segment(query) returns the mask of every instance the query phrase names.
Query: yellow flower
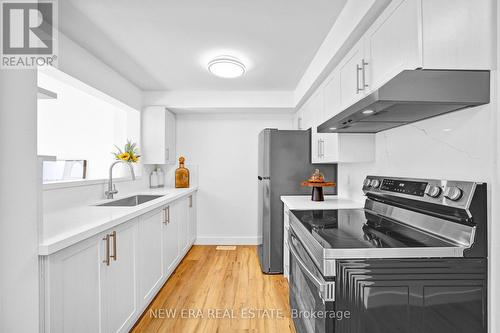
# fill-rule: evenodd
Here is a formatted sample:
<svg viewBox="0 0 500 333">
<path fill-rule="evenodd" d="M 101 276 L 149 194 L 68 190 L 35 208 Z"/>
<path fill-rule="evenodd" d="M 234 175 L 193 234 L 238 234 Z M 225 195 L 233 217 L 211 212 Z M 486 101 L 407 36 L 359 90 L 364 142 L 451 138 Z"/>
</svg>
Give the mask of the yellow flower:
<svg viewBox="0 0 500 333">
<path fill-rule="evenodd" d="M 130 159 L 130 154 L 128 152 L 124 152 L 124 153 L 118 155 L 118 158 L 122 160 L 127 161 Z"/>
<path fill-rule="evenodd" d="M 140 158 L 135 155 L 131 155 L 131 159 L 134 163 L 138 161 L 139 159 Z"/>
</svg>

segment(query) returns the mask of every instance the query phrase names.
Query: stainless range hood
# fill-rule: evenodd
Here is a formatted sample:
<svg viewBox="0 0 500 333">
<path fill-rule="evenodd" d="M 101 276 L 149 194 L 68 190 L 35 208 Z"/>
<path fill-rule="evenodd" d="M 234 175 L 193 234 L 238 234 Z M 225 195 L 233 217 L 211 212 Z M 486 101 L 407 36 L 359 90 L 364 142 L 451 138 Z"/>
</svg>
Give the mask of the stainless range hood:
<svg viewBox="0 0 500 333">
<path fill-rule="evenodd" d="M 316 128 L 319 133 L 375 133 L 435 116 L 465 108 L 486 104 L 490 102 L 490 71 L 430 70 L 404 70 L 381 87 Z"/>
</svg>

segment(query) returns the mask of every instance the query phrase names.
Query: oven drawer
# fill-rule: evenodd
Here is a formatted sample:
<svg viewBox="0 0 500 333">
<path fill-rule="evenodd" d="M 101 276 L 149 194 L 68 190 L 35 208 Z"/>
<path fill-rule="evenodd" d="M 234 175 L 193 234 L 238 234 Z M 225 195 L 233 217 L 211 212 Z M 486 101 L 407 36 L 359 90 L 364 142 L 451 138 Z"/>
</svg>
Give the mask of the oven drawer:
<svg viewBox="0 0 500 333">
<path fill-rule="evenodd" d="M 326 315 L 335 311 L 335 281 L 323 278 L 318 269 L 310 258 L 300 242 L 290 228 L 289 233 L 290 265 L 289 269 L 290 283 L 290 302 L 295 328 L 298 333 L 315 333 L 334 332 L 335 319 Z"/>
</svg>

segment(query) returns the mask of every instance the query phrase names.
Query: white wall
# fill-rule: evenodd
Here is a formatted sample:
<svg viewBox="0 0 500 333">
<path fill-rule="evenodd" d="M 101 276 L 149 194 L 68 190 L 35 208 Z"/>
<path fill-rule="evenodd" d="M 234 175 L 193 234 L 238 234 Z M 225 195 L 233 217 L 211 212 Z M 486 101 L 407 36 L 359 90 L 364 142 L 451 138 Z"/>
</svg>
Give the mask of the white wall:
<svg viewBox="0 0 500 333">
<path fill-rule="evenodd" d="M 38 212 L 39 184 L 36 151 L 36 72 L 32 70 L 0 70 L 0 141 L 2 148 L 2 161 L 0 165 L 0 326 L 0 332 L 38 332 Z"/>
<path fill-rule="evenodd" d="M 376 134 L 376 159 L 375 163 L 351 164 L 341 164 L 338 169 L 339 187 L 339 195 L 363 201 L 363 194 L 361 190 L 364 177 L 368 174 L 422 178 L 429 178 L 484 181 L 490 183 L 493 176 L 493 148 L 494 144 L 493 111 L 493 104 L 463 110 L 382 132 Z"/>
<path fill-rule="evenodd" d="M 69 38 L 60 32 L 59 35 L 59 47 L 58 68 L 64 72 L 109 95 L 138 110 L 142 109 L 142 91 L 137 87 L 107 65 Z"/>
<path fill-rule="evenodd" d="M 122 148 L 129 139 L 140 145 L 140 111 L 133 109 L 120 102 L 115 102 L 110 98 L 104 99 L 99 97 L 99 92 L 92 94 L 87 92 L 90 88 L 74 78 L 60 78 L 65 75 L 52 76 L 45 72 L 39 72 L 38 79 L 39 86 L 57 93 L 57 99 L 42 99 L 38 101 L 38 154 L 55 156 L 59 159 L 87 160 L 87 179 L 102 179 L 107 178 L 109 165 L 114 161 L 114 156 L 110 153 L 117 150 L 114 145 Z M 114 176 L 120 177 L 129 174 L 117 171 Z M 83 85 L 85 89 L 78 87 Z"/>
<path fill-rule="evenodd" d="M 177 154 L 186 156 L 187 163 L 198 165 L 199 174 L 198 181 L 199 186 L 198 199 L 198 227 L 197 244 L 257 244 L 259 237 L 258 233 L 257 202 L 257 175 L 258 133 L 265 128 L 291 129 L 292 123 L 292 115 L 234 114 L 190 114 L 186 115 L 177 115 Z"/>
</svg>

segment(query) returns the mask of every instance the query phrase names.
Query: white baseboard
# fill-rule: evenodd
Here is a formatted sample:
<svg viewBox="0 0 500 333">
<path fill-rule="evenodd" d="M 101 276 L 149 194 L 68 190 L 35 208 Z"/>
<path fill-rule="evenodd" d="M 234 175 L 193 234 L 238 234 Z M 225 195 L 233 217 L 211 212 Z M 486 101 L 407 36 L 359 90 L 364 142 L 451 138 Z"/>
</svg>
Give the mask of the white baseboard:
<svg viewBox="0 0 500 333">
<path fill-rule="evenodd" d="M 195 245 L 257 245 L 261 243 L 262 238 L 257 236 L 255 237 L 245 237 L 241 236 L 229 237 L 225 237 L 203 236 L 197 236 L 195 243 Z"/>
</svg>

